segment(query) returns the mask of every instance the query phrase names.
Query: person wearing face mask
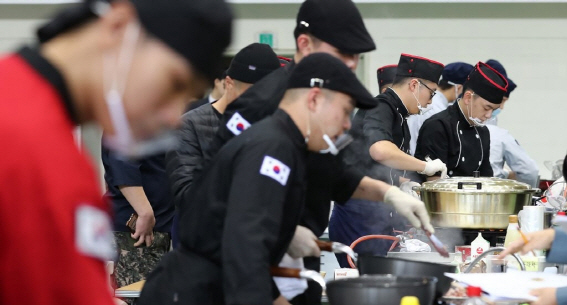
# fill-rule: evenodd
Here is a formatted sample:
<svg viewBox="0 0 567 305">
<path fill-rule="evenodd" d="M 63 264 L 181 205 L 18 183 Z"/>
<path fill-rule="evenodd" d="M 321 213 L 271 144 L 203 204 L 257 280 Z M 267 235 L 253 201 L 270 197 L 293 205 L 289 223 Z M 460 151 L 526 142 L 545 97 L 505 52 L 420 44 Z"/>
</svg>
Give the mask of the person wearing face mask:
<svg viewBox="0 0 567 305">
<path fill-rule="evenodd" d="M 463 85 L 465 82 L 467 77 L 474 68 L 472 65 L 462 62 L 449 63 L 444 68 L 441 77 L 438 83 L 438 91 L 432 99 L 432 103 L 428 107 L 427 111 L 419 115 L 410 116 L 407 121 L 411 136 L 410 145 L 410 153 L 414 156 L 419 131 L 424 121 L 435 114 L 444 110 L 458 98 L 462 93 Z"/>
<path fill-rule="evenodd" d="M 161 1 L 141 0 L 105 2 L 88 0 L 68 7 L 38 30 L 39 45 L 24 48 L 0 59 L 0 139 L 4 158 L 0 162 L 0 177 L 2 184 L 0 191 L 0 240 L 4 246 L 1 253 L 0 304 L 113 304 L 104 265 L 115 253 L 111 245 L 112 229 L 108 203 L 103 200 L 90 158 L 78 148 L 73 137 L 73 128 L 79 124 L 96 123 L 109 135 L 131 139 L 119 143 L 133 143 L 151 138 L 165 127 L 172 128 L 177 124 L 188 100 L 202 95 L 215 66 L 230 41 L 232 16 L 227 4 L 219 0 Z M 178 33 L 171 32 L 170 26 L 181 29 Z M 133 151 L 120 144 L 121 151 Z M 169 20 L 166 27 L 161 20 Z M 119 83 L 113 85 L 111 79 Z"/>
<path fill-rule="evenodd" d="M 508 76 L 507 72 L 503 66 L 499 61 L 493 59 L 489 59 L 486 64 L 493 68 L 505 77 L 508 82 L 508 88 L 506 93 L 501 104 L 500 108 L 493 111 L 491 119 L 486 122 L 487 126 L 490 125 L 498 125 L 498 114 L 503 110 L 506 103 L 509 99 L 511 93 L 515 90 L 517 86 Z"/>
<path fill-rule="evenodd" d="M 389 65 L 383 66 L 377 69 L 377 80 L 379 88 L 379 93 L 383 93 L 393 84 L 397 70 L 397 65 L 393 64 L 394 65 Z"/>
<path fill-rule="evenodd" d="M 318 53 L 305 57 L 292 72 L 286 91 L 278 109 L 273 115 L 257 123 L 227 143 L 213 159 L 191 188 L 192 200 L 180 208 L 180 239 L 181 247 L 165 257 L 153 273 L 149 276 L 140 296 L 139 305 L 154 304 L 270 304 L 280 295 L 270 278 L 270 266 L 277 266 L 288 247 L 300 218 L 303 207 L 308 150 L 315 152 L 328 149 L 328 144 L 323 137 L 338 138 L 350 128 L 350 114 L 355 106 L 363 109 L 374 107 L 377 103 L 352 72 L 339 60 L 328 54 Z"/>
<path fill-rule="evenodd" d="M 193 180 L 193 172 L 195 167 L 200 166 L 203 162 L 203 153 L 219 127 L 219 122 L 227 106 L 258 81 L 271 72 L 280 67 L 280 61 L 270 46 L 265 44 L 253 43 L 240 50 L 233 59 L 223 81 L 226 85 L 225 94 L 215 102 L 206 104 L 183 115 L 181 125 L 178 130 L 177 137 L 179 141 L 178 147 L 166 153 L 166 168 L 175 205 L 177 208 L 184 203 L 178 195 L 182 194 L 191 187 Z M 173 236 L 174 247 L 178 246 L 175 229 Z"/>
<path fill-rule="evenodd" d="M 491 119 L 487 120 L 487 126 L 490 132 L 490 163 L 494 172 L 494 176 L 507 179 L 512 179 L 529 184 L 533 187 L 537 187 L 539 170 L 537 164 L 520 145 L 512 135 L 505 129 L 497 125 L 497 115 L 504 109 L 504 105 L 508 100 L 511 93 L 517 86 L 507 75 L 506 70 L 498 61 L 492 59 L 485 62 L 491 67 L 502 74 L 508 80 L 508 89 L 499 108 L 493 111 Z"/>
<path fill-rule="evenodd" d="M 377 97 L 379 104 L 376 108 L 368 110 L 359 110 L 353 120 L 353 127 L 350 132 L 356 140 L 344 153 L 347 164 L 363 171 L 367 176 L 384 181 L 392 185 L 398 186 L 410 194 L 412 191 L 411 187 L 420 184 L 410 180 L 409 171 L 418 171 L 430 175 L 446 171 L 445 165 L 439 160 L 424 162 L 409 155 L 409 147 L 410 135 L 406 120 L 409 115 L 420 113 L 431 101 L 437 87 L 436 83 L 440 76 L 444 66 L 440 63 L 426 58 L 407 54 L 401 54 L 393 85 Z M 329 235 L 332 240 L 350 244 L 359 237 L 371 234 L 393 235 L 393 227 L 404 230 L 403 222 L 391 207 L 372 200 L 353 198 L 344 205 L 335 205 L 331 217 L 329 227 Z M 385 256 L 392 242 L 388 239 L 362 244 L 357 250 Z M 345 255 L 336 254 L 341 267 L 348 267 Z"/>
<path fill-rule="evenodd" d="M 290 75 L 303 58 L 314 53 L 326 53 L 338 58 L 352 70 L 356 69 L 360 54 L 375 49 L 375 45 L 365 26 L 359 11 L 351 0 L 306 0 L 302 4 L 297 15 L 295 32 L 296 50 L 293 59 L 288 65 L 273 72 L 256 83 L 227 107 L 222 119 L 217 133 L 204 154 L 205 161 L 209 160 L 217 154 L 226 142 L 242 132 L 233 126 L 241 125 L 244 129 L 273 114 L 276 110 L 285 92 Z M 319 271 L 321 264 L 318 255 L 319 251 L 312 236 L 321 236 L 328 225 L 331 201 L 342 205 L 351 197 L 384 202 L 396 208 L 400 215 L 406 217 L 416 226 L 424 226 L 433 230 L 424 203 L 386 183 L 363 175 L 358 169 L 345 166 L 341 158 L 329 153 L 310 152 L 308 156 L 307 185 L 305 207 L 299 224 L 313 233 L 298 228 L 298 234 L 290 246 L 290 251 L 295 258 L 302 257 L 305 268 Z M 293 304 L 321 304 L 322 289 L 318 284 L 310 281 L 306 291 L 291 300 Z M 191 193 L 187 192 L 183 195 L 183 202 L 192 200 Z M 202 173 L 202 167 L 197 167 L 194 172 L 195 180 Z M 329 138 L 329 148 L 334 148 L 336 139 Z M 336 152 L 337 148 L 325 150 Z"/>
<path fill-rule="evenodd" d="M 499 108 L 508 85 L 505 77 L 489 66 L 479 61 L 468 77 L 463 90 L 463 97 L 447 109 L 433 116 L 424 122 L 419 134 L 415 156 L 423 160 L 427 157 L 440 159 L 447 164 L 449 176 L 472 176 L 476 170 L 484 177 L 493 177 L 493 172 L 490 162 L 490 137 L 488 128 L 484 124 L 490 117 L 493 111 Z"/>
</svg>

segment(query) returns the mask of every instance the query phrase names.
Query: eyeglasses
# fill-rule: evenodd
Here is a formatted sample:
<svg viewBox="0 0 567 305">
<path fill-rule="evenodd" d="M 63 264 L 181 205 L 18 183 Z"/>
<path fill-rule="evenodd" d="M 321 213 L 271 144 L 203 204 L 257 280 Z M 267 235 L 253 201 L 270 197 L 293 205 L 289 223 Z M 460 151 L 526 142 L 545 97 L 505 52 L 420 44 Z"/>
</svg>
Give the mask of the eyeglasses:
<svg viewBox="0 0 567 305">
<path fill-rule="evenodd" d="M 428 99 L 432 99 L 436 94 L 436 92 L 437 91 L 433 90 L 426 85 L 422 82 L 419 79 L 418 81 L 420 85 L 422 85 L 429 90 L 431 94 L 430 93 L 430 98 Z"/>
</svg>

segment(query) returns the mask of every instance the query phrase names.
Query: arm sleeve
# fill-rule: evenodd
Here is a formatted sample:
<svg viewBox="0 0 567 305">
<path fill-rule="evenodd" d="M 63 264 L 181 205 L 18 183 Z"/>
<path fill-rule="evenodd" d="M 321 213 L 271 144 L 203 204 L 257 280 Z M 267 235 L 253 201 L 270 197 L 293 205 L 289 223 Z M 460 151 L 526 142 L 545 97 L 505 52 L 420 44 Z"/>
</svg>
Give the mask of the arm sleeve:
<svg viewBox="0 0 567 305">
<path fill-rule="evenodd" d="M 504 159 L 508 165 L 516 174 L 518 180 L 522 182 L 530 184 L 532 187 L 536 187 L 539 171 L 538 167 L 536 163 L 507 131 L 502 137 L 503 145 Z"/>
<path fill-rule="evenodd" d="M 339 170 L 337 174 L 337 179 L 335 179 L 332 188 L 332 200 L 340 204 L 344 203 L 350 199 L 357 188 L 361 181 L 364 176 L 364 174 L 355 167 L 347 167 L 345 163 L 341 160 L 338 160 L 337 165 Z"/>
<path fill-rule="evenodd" d="M 494 174 L 491 163 L 490 162 L 490 146 L 491 141 L 489 133 L 487 128 L 487 133 L 486 135 L 488 139 L 488 143 L 487 147 L 483 147 L 484 158 L 483 158 L 479 171 L 481 174 L 481 176 L 492 177 L 494 176 Z"/>
<path fill-rule="evenodd" d="M 392 127 L 394 120 L 394 113 L 387 103 L 378 103 L 378 106 L 372 109 L 366 110 L 363 119 L 363 134 L 369 148 L 375 143 L 384 140 L 393 142 Z"/>
<path fill-rule="evenodd" d="M 567 287 L 558 287 L 556 291 L 556 300 L 558 305 L 567 305 Z"/>
<path fill-rule="evenodd" d="M 547 254 L 547 262 L 563 264 L 567 263 L 567 257 L 565 254 L 567 251 L 567 232 L 563 231 L 559 229 L 555 229 L 555 237 L 550 249 Z"/>
<path fill-rule="evenodd" d="M 421 160 L 425 160 L 428 155 L 432 160 L 439 159 L 446 164 L 448 168 L 451 167 L 447 164 L 449 157 L 449 149 L 448 140 L 449 142 L 448 131 L 440 120 L 427 120 L 422 126 L 420 130 L 416 148 L 415 157 Z"/>
<path fill-rule="evenodd" d="M 270 147 L 260 144 L 239 153 L 232 168 L 233 175 L 229 195 L 222 242 L 223 283 L 225 294 L 226 304 L 232 305 L 241 304 L 271 304 L 274 295 L 279 294 L 273 291 L 273 284 L 270 272 L 270 263 L 272 259 L 272 252 L 280 234 L 283 211 L 286 197 L 295 173 L 293 155 L 289 148 L 277 145 Z M 259 173 L 265 156 L 270 156 L 280 161 L 291 169 L 285 185 L 268 176 Z"/>
<path fill-rule="evenodd" d="M 195 167 L 201 164 L 203 160 L 203 156 L 197 133 L 193 122 L 194 116 L 194 112 L 190 112 L 183 118 L 181 126 L 177 133 L 179 144 L 175 150 L 169 151 L 166 155 L 166 169 L 175 205 L 178 207 L 183 204 L 183 194 L 187 192 L 190 188 L 194 179 L 194 175 Z"/>
<path fill-rule="evenodd" d="M 142 177 L 140 169 L 140 162 L 135 160 L 129 159 L 121 156 L 103 146 L 101 153 L 101 157 L 104 167 L 106 173 L 105 176 L 106 183 L 115 187 L 122 186 L 142 186 Z"/>
</svg>

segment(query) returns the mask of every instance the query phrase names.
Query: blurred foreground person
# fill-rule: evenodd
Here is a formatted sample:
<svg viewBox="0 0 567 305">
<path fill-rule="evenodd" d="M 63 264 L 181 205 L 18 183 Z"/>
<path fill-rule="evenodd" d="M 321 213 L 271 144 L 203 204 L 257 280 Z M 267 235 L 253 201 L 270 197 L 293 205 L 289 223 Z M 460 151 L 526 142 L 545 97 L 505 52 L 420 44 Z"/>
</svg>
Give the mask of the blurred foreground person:
<svg viewBox="0 0 567 305">
<path fill-rule="evenodd" d="M 162 149 L 163 137 L 155 138 L 158 134 L 177 125 L 188 100 L 203 95 L 214 66 L 230 40 L 232 16 L 226 4 L 219 0 L 194 0 L 174 1 L 133 0 L 108 2 L 86 1 L 67 9 L 39 30 L 40 45 L 33 47 L 26 47 L 0 60 L 0 135 L 3 157 L 0 161 L 0 241 L 4 247 L 0 254 L 0 304 L 113 304 L 103 262 L 112 259 L 112 225 L 108 214 L 109 206 L 101 197 L 96 175 L 88 158 L 78 149 L 73 137 L 73 129 L 77 124 L 98 123 L 107 135 L 103 140 L 108 147 L 131 156 Z"/>
</svg>

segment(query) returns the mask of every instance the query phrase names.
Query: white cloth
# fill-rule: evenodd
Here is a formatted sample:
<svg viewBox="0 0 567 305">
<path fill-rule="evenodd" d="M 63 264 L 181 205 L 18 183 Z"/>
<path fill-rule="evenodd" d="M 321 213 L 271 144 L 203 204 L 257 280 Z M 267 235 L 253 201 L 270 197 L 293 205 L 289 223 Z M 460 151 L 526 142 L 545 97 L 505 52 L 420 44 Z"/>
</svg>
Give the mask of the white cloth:
<svg viewBox="0 0 567 305">
<path fill-rule="evenodd" d="M 505 163 L 509 166 L 512 171 L 516 173 L 517 180 L 528 184 L 533 187 L 537 187 L 539 170 L 537 164 L 518 143 L 508 131 L 496 125 L 487 125 L 490 133 L 490 161 L 495 177 L 506 178 L 508 177 L 509 173 L 504 167 Z"/>
<path fill-rule="evenodd" d="M 208 102 L 211 103 L 215 102 L 217 99 L 215 99 L 212 97 L 213 96 L 209 94 L 208 97 Z"/>
<path fill-rule="evenodd" d="M 411 137 L 410 142 L 410 151 L 411 155 L 414 155 L 416 148 L 417 139 L 419 134 L 419 131 L 425 120 L 438 113 L 448 108 L 449 103 L 446 97 L 438 90 L 436 94 L 432 100 L 432 104 L 428 105 L 429 110 L 423 114 L 419 115 L 411 115 L 407 120 L 408 125 L 410 132 Z"/>
<path fill-rule="evenodd" d="M 302 293 L 307 289 L 308 285 L 306 279 L 289 278 L 279 277 L 273 277 L 274 281 L 280 292 L 287 300 L 291 300 L 296 296 Z M 304 269 L 303 258 L 294 259 L 286 253 L 280 262 L 279 267 L 288 268 Z"/>
</svg>

